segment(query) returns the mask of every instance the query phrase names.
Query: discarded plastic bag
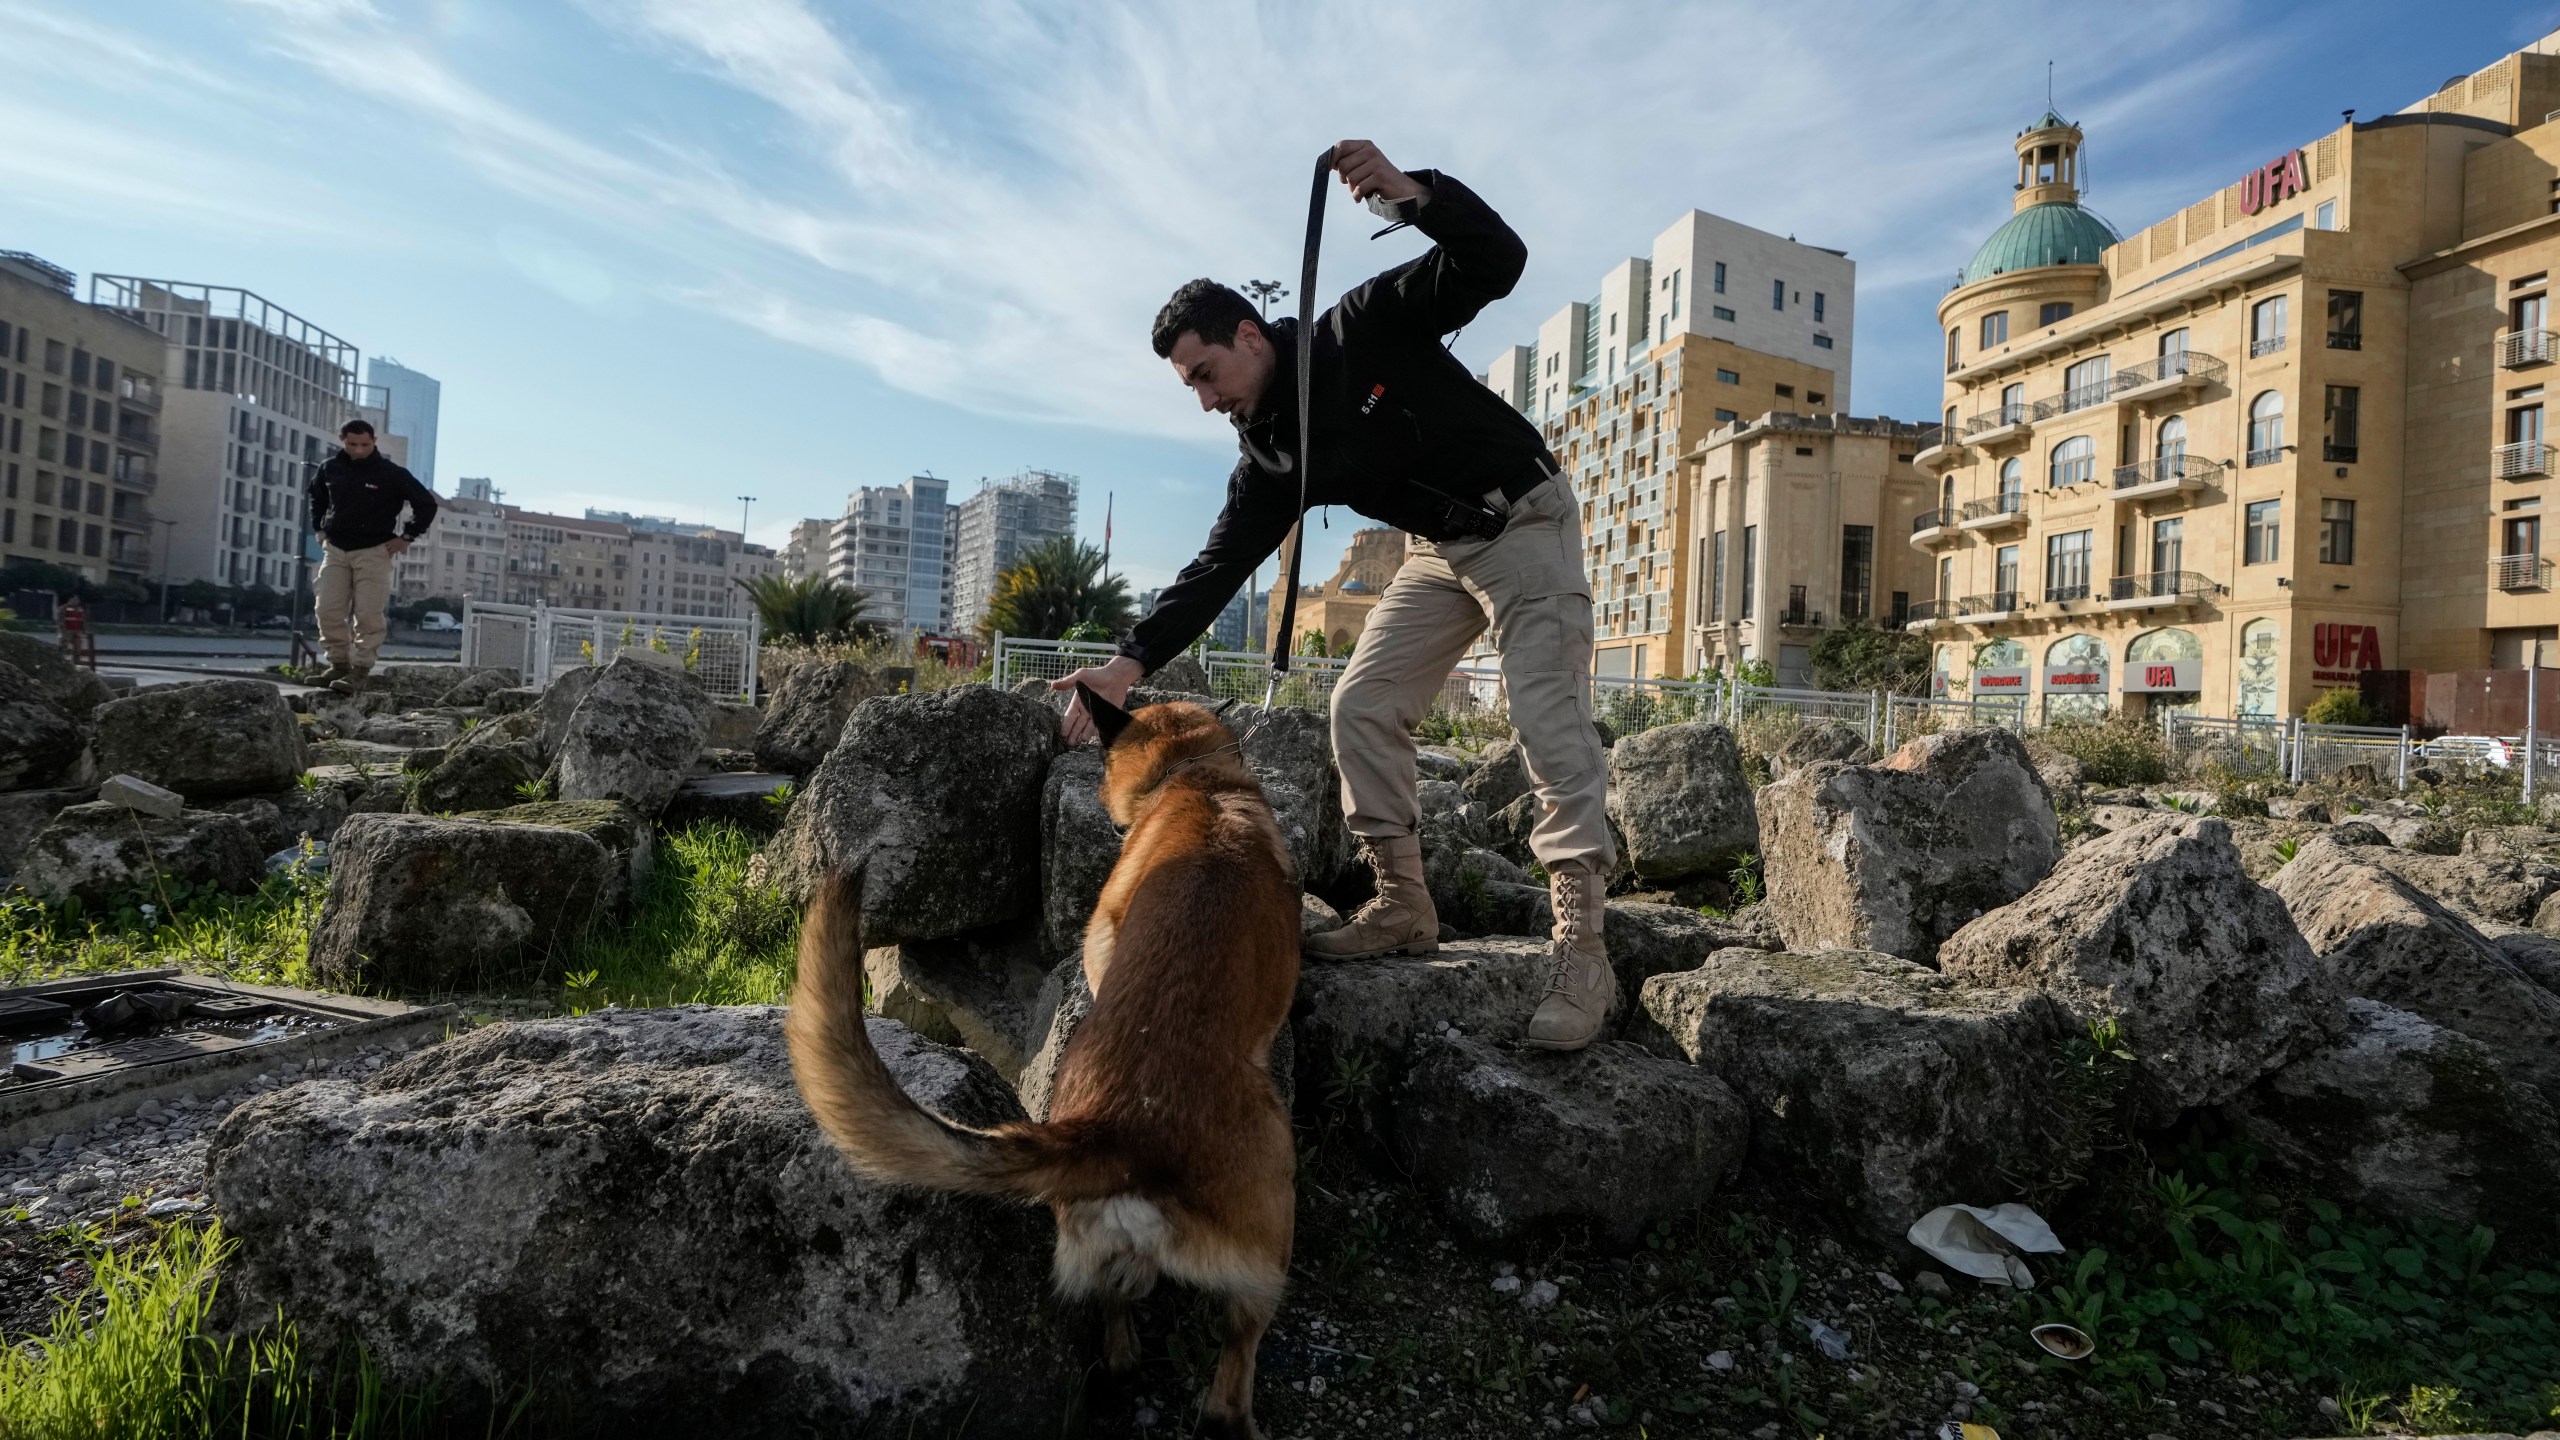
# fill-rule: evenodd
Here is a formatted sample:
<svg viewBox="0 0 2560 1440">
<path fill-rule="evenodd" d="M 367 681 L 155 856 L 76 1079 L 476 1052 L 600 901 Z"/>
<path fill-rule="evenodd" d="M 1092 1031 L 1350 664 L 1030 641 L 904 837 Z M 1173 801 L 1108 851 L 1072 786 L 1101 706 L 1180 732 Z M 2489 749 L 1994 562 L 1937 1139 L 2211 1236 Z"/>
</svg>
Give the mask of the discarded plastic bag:
<svg viewBox="0 0 2560 1440">
<path fill-rule="evenodd" d="M 1947 1204 L 1924 1215 L 1907 1230 L 1908 1240 L 1955 1271 L 1993 1284 L 2031 1290 L 2035 1277 L 2017 1252 L 2060 1253 L 2064 1247 L 2043 1219 L 2025 1205 L 2012 1202 L 1989 1208 Z"/>
</svg>

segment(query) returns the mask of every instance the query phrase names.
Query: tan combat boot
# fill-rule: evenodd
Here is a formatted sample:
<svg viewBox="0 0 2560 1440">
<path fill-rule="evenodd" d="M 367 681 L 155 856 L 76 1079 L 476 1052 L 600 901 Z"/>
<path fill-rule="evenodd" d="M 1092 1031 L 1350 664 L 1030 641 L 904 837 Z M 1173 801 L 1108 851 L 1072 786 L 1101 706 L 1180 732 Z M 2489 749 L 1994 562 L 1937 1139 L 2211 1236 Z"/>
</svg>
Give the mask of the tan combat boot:
<svg viewBox="0 0 2560 1440">
<path fill-rule="evenodd" d="M 358 664 L 351 666 L 347 672 L 330 681 L 329 688 L 336 693 L 353 696 L 365 690 L 372 666 Z"/>
<path fill-rule="evenodd" d="M 1312 960 L 1347 961 L 1397 954 L 1426 954 L 1437 950 L 1439 923 L 1427 888 L 1418 836 L 1362 840 L 1364 854 L 1376 877 L 1377 895 L 1341 927 L 1304 939 L 1302 952 Z"/>
<path fill-rule="evenodd" d="M 1617 978 L 1603 949 L 1604 889 L 1600 876 L 1586 862 L 1563 862 L 1551 871 L 1554 924 L 1548 955 L 1548 990 L 1529 1022 L 1524 1043 L 1534 1048 L 1570 1052 L 1586 1047 L 1598 1036 L 1617 992 Z"/>
<path fill-rule="evenodd" d="M 337 680 L 351 673 L 351 668 L 346 662 L 331 660 L 324 668 L 310 676 L 304 683 L 316 688 L 328 688 Z"/>
</svg>

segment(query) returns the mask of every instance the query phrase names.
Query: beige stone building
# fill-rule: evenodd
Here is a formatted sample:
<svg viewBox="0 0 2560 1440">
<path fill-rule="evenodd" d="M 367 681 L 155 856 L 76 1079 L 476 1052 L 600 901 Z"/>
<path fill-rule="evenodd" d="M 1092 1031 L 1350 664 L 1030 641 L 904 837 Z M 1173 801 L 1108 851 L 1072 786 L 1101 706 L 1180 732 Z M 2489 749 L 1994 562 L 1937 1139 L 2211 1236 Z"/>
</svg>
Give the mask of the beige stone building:
<svg viewBox="0 0 2560 1440">
<path fill-rule="evenodd" d="M 1322 583 L 1301 586 L 1293 628 L 1300 637 L 1312 632 L 1325 637 L 1328 653 L 1337 656 L 1347 653 L 1360 639 L 1371 611 L 1406 559 L 1407 535 L 1388 527 L 1367 527 L 1355 533 L 1334 575 Z M 1270 651 L 1280 648 L 1276 637 L 1287 580 L 1284 572 L 1272 587 L 1266 623 L 1265 645 Z"/>
<path fill-rule="evenodd" d="M 1930 561 L 1903 544 L 1897 520 L 1929 502 L 1933 482 L 1914 466 L 1916 454 L 1937 439 L 1938 427 L 1881 419 L 1780 412 L 1718 428 L 1686 455 L 1683 512 L 1693 518 L 1689 573 L 1698 577 L 1672 668 L 1681 672 L 1729 669 L 1738 662 L 1767 661 L 1782 686 L 1811 686 L 1810 647 L 1823 630 L 1860 621 L 1893 627 L 1904 623 L 1916 598 L 1928 595 L 1935 579 Z"/>
<path fill-rule="evenodd" d="M 2016 137 L 2015 214 L 1978 251 L 1937 309 L 1946 344 L 1945 436 L 1918 457 L 1939 493 L 1911 513 L 1903 541 L 1937 571 L 1908 623 L 1935 643 L 1939 671 L 1959 690 L 1987 669 L 2064 709 L 2188 707 L 2211 715 L 2290 715 L 2369 670 L 2485 665 L 2553 622 L 2537 520 L 2551 455 L 2541 440 L 2538 372 L 2553 356 L 2538 296 L 2554 246 L 2560 58 L 2529 52 L 2509 56 L 2397 114 L 2341 124 L 2125 236 L 2078 204 L 2080 128 L 2048 112 Z"/>
<path fill-rule="evenodd" d="M 163 343 L 159 335 L 121 315 L 77 300 L 74 275 L 31 255 L 0 251 L 0 560 L 22 557 L 79 571 L 92 581 L 160 579 L 151 506 L 157 484 Z"/>
<path fill-rule="evenodd" d="M 1595 669 L 1603 676 L 1676 676 L 1690 673 L 1695 537 L 1679 462 L 1719 427 L 1778 411 L 1848 409 L 1855 267 L 1844 255 L 1693 209 L 1656 237 L 1649 257 L 1632 257 L 1609 270 L 1592 301 L 1564 306 L 1544 323 L 1534 343 L 1504 350 L 1485 377 L 1489 385 L 1537 423 L 1581 504 L 1586 560 L 1595 612 Z M 1469 656 L 1471 663 L 1492 663 L 1489 645 Z"/>
</svg>

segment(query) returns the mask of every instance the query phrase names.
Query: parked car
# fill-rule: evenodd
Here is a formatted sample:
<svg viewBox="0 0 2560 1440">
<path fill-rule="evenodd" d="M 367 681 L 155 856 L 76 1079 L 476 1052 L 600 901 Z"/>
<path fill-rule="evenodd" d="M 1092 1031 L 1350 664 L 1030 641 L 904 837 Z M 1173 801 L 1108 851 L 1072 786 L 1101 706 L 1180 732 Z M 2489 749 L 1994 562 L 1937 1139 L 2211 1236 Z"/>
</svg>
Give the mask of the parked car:
<svg viewBox="0 0 2560 1440">
<path fill-rule="evenodd" d="M 439 611 L 428 611 L 423 614 L 419 623 L 419 629 L 427 631 L 453 631 L 461 628 L 458 620 L 451 613 Z"/>
<path fill-rule="evenodd" d="M 2494 736 L 2476 735 L 2448 735 L 2426 742 L 2415 750 L 2415 754 L 2420 760 L 2481 764 L 2503 769 L 2509 767 L 2513 759 L 2511 742 Z"/>
<path fill-rule="evenodd" d="M 290 629 L 294 623 L 292 617 L 285 615 L 269 615 L 261 618 L 255 623 L 258 628 Z"/>
</svg>

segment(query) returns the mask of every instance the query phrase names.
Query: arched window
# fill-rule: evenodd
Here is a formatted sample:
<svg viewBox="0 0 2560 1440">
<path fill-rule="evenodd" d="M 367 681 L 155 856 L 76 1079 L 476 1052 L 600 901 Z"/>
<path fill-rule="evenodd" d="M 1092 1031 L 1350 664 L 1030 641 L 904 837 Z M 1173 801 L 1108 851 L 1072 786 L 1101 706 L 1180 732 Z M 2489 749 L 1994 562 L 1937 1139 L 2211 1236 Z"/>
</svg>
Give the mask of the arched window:
<svg viewBox="0 0 2560 1440">
<path fill-rule="evenodd" d="M 2002 511 L 2007 512 L 2023 509 L 2023 464 L 2019 457 L 2011 457 L 2002 464 L 1999 474 L 1999 496 Z"/>
<path fill-rule="evenodd" d="M 1983 643 L 1975 649 L 1973 660 L 1974 668 L 1981 669 L 2015 668 L 2026 664 L 2027 652 L 2023 643 L 2010 637 Z"/>
<path fill-rule="evenodd" d="M 2269 390 L 2262 393 L 2251 403 L 2247 465 L 2254 466 L 2276 463 L 2280 459 L 2284 440 L 2284 402 L 2280 392 Z"/>
<path fill-rule="evenodd" d="M 2128 644 L 2126 658 L 2129 663 L 2202 659 L 2203 649 L 2200 639 L 2190 631 L 2177 628 L 2164 628 L 2144 632 L 2134 637 Z"/>
<path fill-rule="evenodd" d="M 2109 657 L 2105 643 L 2086 633 L 2065 636 L 2049 645 L 2045 653 L 2044 716 L 2046 723 L 2102 720 L 2107 712 L 2106 688 L 2109 682 Z M 2057 675 L 2063 679 L 2063 688 L 2054 688 Z"/>
<path fill-rule="evenodd" d="M 1955 479 L 1950 475 L 1942 482 L 1941 511 L 1952 511 L 1955 507 Z"/>
<path fill-rule="evenodd" d="M 2241 632 L 2240 656 L 2237 666 L 2237 713 L 2242 716 L 2273 718 L 2278 714 L 2277 701 L 2279 686 L 2278 650 L 2279 630 L 2275 620 L 2261 618 L 2244 625 Z"/>
<path fill-rule="evenodd" d="M 2061 489 L 2089 482 L 2094 475 L 2095 441 L 2089 436 L 2073 436 L 2056 445 L 2051 455 L 2049 482 L 2051 488 Z"/>
</svg>

